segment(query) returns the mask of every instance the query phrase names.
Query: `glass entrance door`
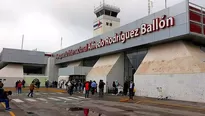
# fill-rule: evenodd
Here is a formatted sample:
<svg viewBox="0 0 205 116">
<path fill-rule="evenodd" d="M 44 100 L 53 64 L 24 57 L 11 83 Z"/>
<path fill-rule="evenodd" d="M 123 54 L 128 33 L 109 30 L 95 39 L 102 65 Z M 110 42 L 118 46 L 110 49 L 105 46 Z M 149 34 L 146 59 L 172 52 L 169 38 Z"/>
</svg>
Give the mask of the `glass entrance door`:
<svg viewBox="0 0 205 116">
<path fill-rule="evenodd" d="M 77 83 L 79 81 L 84 82 L 85 80 L 85 75 L 70 75 L 69 79 L 70 81 L 75 80 Z"/>
</svg>

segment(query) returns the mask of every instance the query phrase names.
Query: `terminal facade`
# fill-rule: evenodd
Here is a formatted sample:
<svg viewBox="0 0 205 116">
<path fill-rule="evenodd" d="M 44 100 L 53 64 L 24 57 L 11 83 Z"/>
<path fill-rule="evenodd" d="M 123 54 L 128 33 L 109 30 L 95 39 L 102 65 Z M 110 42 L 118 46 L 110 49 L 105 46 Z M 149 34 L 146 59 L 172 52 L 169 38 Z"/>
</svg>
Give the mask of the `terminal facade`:
<svg viewBox="0 0 205 116">
<path fill-rule="evenodd" d="M 155 98 L 162 94 L 172 99 L 190 101 L 201 102 L 205 101 L 205 34 L 205 9 L 202 7 L 187 1 L 185 1 L 171 7 L 147 16 L 120 27 L 120 19 L 116 16 L 121 12 L 119 8 L 105 4 L 101 5 L 95 9 L 96 18 L 93 23 L 93 31 L 94 37 L 77 44 L 58 51 L 51 54 L 47 54 L 43 52 L 8 49 L 3 49 L 1 56 L 1 63 L 0 78 L 6 82 L 5 86 L 11 86 L 16 80 L 23 79 L 28 80 L 28 84 L 33 78 L 41 79 L 41 83 L 44 84 L 45 80 L 56 81 L 61 82 L 70 79 L 93 81 L 99 82 L 99 80 L 103 80 L 106 84 L 104 91 L 107 92 L 112 86 L 112 82 L 116 80 L 122 85 L 123 85 L 125 81 L 134 81 L 136 90 L 136 96 L 154 97 Z"/>
</svg>

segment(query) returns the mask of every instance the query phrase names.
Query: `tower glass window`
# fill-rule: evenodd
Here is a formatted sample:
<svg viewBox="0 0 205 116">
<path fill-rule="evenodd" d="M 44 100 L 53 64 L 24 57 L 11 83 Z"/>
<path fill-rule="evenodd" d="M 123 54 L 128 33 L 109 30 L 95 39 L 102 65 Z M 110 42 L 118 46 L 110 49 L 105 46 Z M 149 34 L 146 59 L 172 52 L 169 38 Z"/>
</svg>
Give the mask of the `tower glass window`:
<svg viewBox="0 0 205 116">
<path fill-rule="evenodd" d="M 105 10 L 105 15 L 109 15 L 110 17 L 111 12 L 109 10 Z"/>
<path fill-rule="evenodd" d="M 117 12 L 111 12 L 111 16 L 116 17 L 117 17 Z"/>
</svg>

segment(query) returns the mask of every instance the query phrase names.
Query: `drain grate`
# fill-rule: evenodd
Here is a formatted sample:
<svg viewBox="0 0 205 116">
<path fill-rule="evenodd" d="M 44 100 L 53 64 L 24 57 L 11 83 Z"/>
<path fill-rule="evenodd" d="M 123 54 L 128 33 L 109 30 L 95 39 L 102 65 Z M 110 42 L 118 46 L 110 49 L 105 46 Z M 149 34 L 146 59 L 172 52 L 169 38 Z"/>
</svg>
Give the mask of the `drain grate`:
<svg viewBox="0 0 205 116">
<path fill-rule="evenodd" d="M 130 112 L 135 112 L 133 110 L 127 109 L 128 110 L 124 110 Z"/>
</svg>

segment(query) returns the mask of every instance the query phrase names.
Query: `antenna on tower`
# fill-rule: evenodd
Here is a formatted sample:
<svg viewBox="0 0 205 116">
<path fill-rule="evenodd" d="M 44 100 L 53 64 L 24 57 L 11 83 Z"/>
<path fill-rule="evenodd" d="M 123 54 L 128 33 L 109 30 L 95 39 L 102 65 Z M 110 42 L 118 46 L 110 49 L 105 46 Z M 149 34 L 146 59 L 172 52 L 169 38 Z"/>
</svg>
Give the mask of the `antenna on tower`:
<svg viewBox="0 0 205 116">
<path fill-rule="evenodd" d="M 165 8 L 167 8 L 167 0 L 165 0 Z"/>
<path fill-rule="evenodd" d="M 62 50 L 62 44 L 63 38 L 61 36 L 61 43 L 60 47 Z"/>
</svg>

